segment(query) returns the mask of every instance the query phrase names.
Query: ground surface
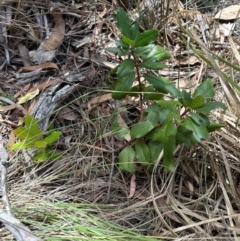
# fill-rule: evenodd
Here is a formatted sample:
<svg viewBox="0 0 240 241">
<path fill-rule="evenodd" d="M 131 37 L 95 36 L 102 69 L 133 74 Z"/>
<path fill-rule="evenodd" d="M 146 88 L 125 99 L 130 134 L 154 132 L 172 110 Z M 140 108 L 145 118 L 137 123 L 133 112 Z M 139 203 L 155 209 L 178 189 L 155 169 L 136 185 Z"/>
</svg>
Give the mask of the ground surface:
<svg viewBox="0 0 240 241">
<path fill-rule="evenodd" d="M 187 29 L 193 28 L 197 35 L 209 49 L 233 64 L 239 63 L 229 39 L 233 37 L 236 50 L 240 45 L 238 20 L 215 20 L 211 17 L 224 7 L 234 5 L 238 2 L 215 2 L 214 7 L 209 7 L 206 2 L 204 6 L 199 3 L 188 6 L 196 10 L 184 11 L 184 6 L 172 1 L 167 12 L 163 1 L 151 1 L 150 7 L 144 8 L 148 1 L 131 4 L 127 1 L 105 1 L 45 1 L 22 1 L 3 4 L 1 11 L 6 18 L 2 17 L 2 31 L 0 36 L 2 56 L 0 58 L 1 71 L 0 90 L 1 98 L 0 121 L 0 130 L 6 142 L 11 141 L 13 131 L 26 113 L 34 114 L 43 124 L 47 122 L 38 117 L 50 113 L 48 122 L 54 123 L 55 128 L 63 133 L 55 148 L 62 153 L 61 160 L 53 162 L 34 163 L 25 152 L 9 152 L 10 160 L 8 171 L 9 197 L 16 215 L 27 224 L 40 237 L 47 240 L 94 240 L 95 235 L 109 235 L 114 240 L 122 240 L 116 234 L 104 233 L 105 225 L 99 233 L 91 232 L 83 227 L 98 228 L 103 221 L 93 222 L 94 217 L 122 226 L 124 230 L 117 229 L 120 235 L 130 230 L 145 235 L 164 240 L 237 240 L 240 235 L 239 210 L 240 197 L 239 134 L 237 105 L 239 101 L 237 89 L 222 84 L 218 74 L 188 48 L 186 34 L 180 30 L 180 22 Z M 140 167 L 136 173 L 136 187 L 131 194 L 132 174 L 122 173 L 116 164 L 118 153 L 112 151 L 124 145 L 126 141 L 117 139 L 111 132 L 111 124 L 121 113 L 121 118 L 129 125 L 135 122 L 139 114 L 138 101 L 127 98 L 123 101 L 114 101 L 108 91 L 111 86 L 105 81 L 105 77 L 111 68 L 115 67 L 119 61 L 115 56 L 106 53 L 105 47 L 113 45 L 119 36 L 115 21 L 115 13 L 118 6 L 127 8 L 132 19 L 140 12 L 142 28 L 158 28 L 161 32 L 159 43 L 169 50 L 173 57 L 169 62 L 169 68 L 159 73 L 173 81 L 183 89 L 192 90 L 207 77 L 213 79 L 215 85 L 216 99 L 229 105 L 226 113 L 217 112 L 212 114 L 212 119 L 223 123 L 227 126 L 197 146 L 191 148 L 179 147 L 175 152 L 177 166 L 175 173 L 164 173 L 161 162 L 153 176 Z M 228 36 L 223 37 L 223 33 L 216 34 L 223 24 L 236 22 L 236 26 Z M 238 80 L 238 73 L 230 68 L 228 64 L 219 62 L 221 71 Z M 30 93 L 31 98 L 20 105 L 16 105 L 20 97 Z M 11 240 L 11 235 L 3 229 L 3 240 Z M 55 223 L 73 228 L 69 230 L 54 227 Z M 134 240 L 134 233 L 127 235 L 124 240 Z M 82 230 L 75 226 L 80 219 L 83 224 Z M 194 39 L 190 39 L 197 49 L 201 49 Z M 80 206 L 69 208 L 73 203 Z M 228 95 L 225 88 L 232 91 Z M 50 102 L 45 101 L 51 95 Z M 142 240 L 142 235 L 135 240 Z M 38 101 L 44 96 L 43 102 Z M 90 221 L 85 217 L 90 215 Z M 81 208 L 84 212 L 78 213 Z M 46 40 L 48 32 L 50 37 Z M 11 13 L 6 12 L 11 9 Z"/>
</svg>

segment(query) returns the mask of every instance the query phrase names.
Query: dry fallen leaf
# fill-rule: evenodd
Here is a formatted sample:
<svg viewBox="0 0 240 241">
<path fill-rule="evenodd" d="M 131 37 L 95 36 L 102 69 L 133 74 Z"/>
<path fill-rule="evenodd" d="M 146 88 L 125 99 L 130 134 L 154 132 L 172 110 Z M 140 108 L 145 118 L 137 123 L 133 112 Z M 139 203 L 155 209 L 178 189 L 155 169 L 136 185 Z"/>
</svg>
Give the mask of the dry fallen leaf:
<svg viewBox="0 0 240 241">
<path fill-rule="evenodd" d="M 52 14 L 54 19 L 55 25 L 50 35 L 49 39 L 46 40 L 42 47 L 42 50 L 53 50 L 57 48 L 61 45 L 64 38 L 65 32 L 65 22 L 60 11 L 59 11 Z"/>
<path fill-rule="evenodd" d="M 58 113 L 57 117 L 60 118 L 67 120 L 73 121 L 77 120 L 77 116 L 74 112 L 73 110 L 68 107 L 65 107 L 61 109 Z"/>
<path fill-rule="evenodd" d="M 31 71 L 33 71 L 39 69 L 39 68 L 44 69 L 53 68 L 59 70 L 58 66 L 54 63 L 50 62 L 46 62 L 48 63 L 45 63 L 37 65 L 31 66 L 21 67 L 20 70 Z"/>
<path fill-rule="evenodd" d="M 134 172 L 131 178 L 130 185 L 130 193 L 128 197 L 128 198 L 132 198 L 135 192 L 136 188 L 136 183 L 135 179 L 136 181 L 136 176 Z"/>
<path fill-rule="evenodd" d="M 119 113 L 117 117 L 117 123 L 120 124 L 118 125 L 124 129 L 129 130 L 129 129 L 126 123 L 122 117 L 120 113 Z M 131 139 L 130 132 L 130 130 L 128 134 L 126 134 L 126 136 L 124 138 L 125 140 L 130 141 Z"/>
<path fill-rule="evenodd" d="M 20 98 L 19 99 L 18 104 L 22 104 L 27 102 L 35 97 L 39 94 L 39 89 L 34 90 L 36 91 L 29 92 L 24 96 Z"/>
<path fill-rule="evenodd" d="M 91 110 L 92 109 L 92 105 L 97 103 L 101 103 L 107 101 L 107 100 L 111 100 L 112 98 L 112 96 L 110 92 L 109 94 L 107 94 L 100 96 L 95 97 L 91 99 L 88 103 L 88 110 Z"/>
<path fill-rule="evenodd" d="M 214 18 L 216 19 L 227 20 L 231 20 L 236 19 L 240 17 L 240 5 L 233 5 L 231 6 L 230 6 L 220 10 L 215 16 Z"/>
</svg>

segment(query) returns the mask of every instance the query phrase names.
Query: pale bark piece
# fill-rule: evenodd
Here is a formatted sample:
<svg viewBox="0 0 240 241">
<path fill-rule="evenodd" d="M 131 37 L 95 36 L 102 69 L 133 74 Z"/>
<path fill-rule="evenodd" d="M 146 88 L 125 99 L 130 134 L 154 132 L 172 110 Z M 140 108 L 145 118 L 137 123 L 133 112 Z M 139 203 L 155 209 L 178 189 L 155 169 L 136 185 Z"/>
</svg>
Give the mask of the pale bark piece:
<svg viewBox="0 0 240 241">
<path fill-rule="evenodd" d="M 227 7 L 219 11 L 214 17 L 216 19 L 227 20 L 231 20 L 236 19 L 240 17 L 240 5 L 234 5 Z"/>
<path fill-rule="evenodd" d="M 83 88 L 89 86 L 94 76 L 94 72 L 92 66 L 86 68 L 81 71 L 80 70 L 76 73 L 68 74 L 70 75 L 65 76 L 63 80 L 58 82 L 54 85 L 44 91 L 41 95 L 38 101 L 30 113 L 38 120 L 39 128 L 46 132 L 49 124 L 49 120 L 51 115 L 56 108 L 78 88 L 83 87 Z"/>
<path fill-rule="evenodd" d="M 27 66 L 31 66 L 31 60 L 30 62 L 29 52 L 25 45 L 24 45 L 20 43 L 19 45 L 18 43 L 18 47 L 21 58 L 23 63 L 25 67 Z"/>
<path fill-rule="evenodd" d="M 42 241 L 31 233 L 30 229 L 25 226 L 17 219 L 10 214 L 8 214 L 2 210 L 0 210 L 0 220 L 11 233 L 12 233 L 16 240 L 21 241 Z"/>
<path fill-rule="evenodd" d="M 34 50 L 29 52 L 29 54 L 31 61 L 39 64 L 47 62 L 52 61 L 56 54 L 56 50 L 50 50 L 46 51 L 41 49 L 39 50 Z"/>
</svg>

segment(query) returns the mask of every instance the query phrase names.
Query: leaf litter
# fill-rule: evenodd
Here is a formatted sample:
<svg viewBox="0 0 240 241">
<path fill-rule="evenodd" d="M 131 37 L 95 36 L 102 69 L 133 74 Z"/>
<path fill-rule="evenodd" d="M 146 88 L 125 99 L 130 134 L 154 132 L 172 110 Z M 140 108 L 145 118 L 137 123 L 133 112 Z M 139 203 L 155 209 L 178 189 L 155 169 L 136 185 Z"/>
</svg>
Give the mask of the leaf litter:
<svg viewBox="0 0 240 241">
<path fill-rule="evenodd" d="M 128 139 L 111 138 L 111 124 L 115 121 L 127 127 L 133 125 L 138 113 L 137 99 L 116 104 L 104 90 L 106 86 L 104 78 L 109 70 L 108 65 L 115 66 L 118 61 L 114 56 L 105 54 L 104 48 L 114 43 L 119 33 L 112 18 L 120 2 L 101 1 L 99 5 L 91 5 L 87 2 L 76 3 L 69 7 L 65 1 L 61 1 L 61 7 L 52 6 L 40 1 L 34 3 L 33 8 L 29 1 L 19 1 L 16 6 L 3 3 L 6 10 L 12 9 L 11 13 L 3 11 L 0 40 L 10 48 L 3 50 L 5 57 L 0 57 L 0 65 L 2 78 L 0 82 L 1 96 L 12 99 L 12 106 L 0 99 L 0 130 L 6 140 L 22 116 L 30 112 L 37 105 L 39 97 L 57 83 L 62 83 L 57 87 L 72 85 L 62 77 L 67 73 L 74 74 L 76 89 L 57 106 L 57 113 L 52 114 L 51 122 L 64 133 L 66 139 L 60 139 L 55 148 L 63 150 L 62 159 L 58 162 L 48 162 L 36 165 L 27 161 L 27 154 L 11 153 L 11 158 L 8 177 L 9 195 L 14 208 L 25 203 L 30 209 L 19 210 L 19 216 L 24 218 L 32 213 L 30 220 L 37 222 L 39 218 L 38 205 L 47 202 L 47 207 L 59 218 L 59 210 L 55 210 L 54 205 L 49 197 L 69 203 L 73 201 L 80 204 L 92 203 L 87 209 L 104 219 L 145 235 L 153 235 L 166 240 L 178 239 L 187 240 L 197 239 L 236 240 L 239 235 L 240 172 L 239 167 L 239 117 L 238 113 L 239 97 L 237 90 L 219 78 L 219 70 L 234 78 L 234 81 L 239 82 L 239 73 L 224 62 L 220 62 L 218 71 L 211 70 L 199 55 L 193 52 L 179 36 L 182 26 L 178 23 L 179 18 L 185 25 L 191 23 L 197 35 L 202 38 L 202 45 L 196 40 L 194 44 L 198 50 L 209 45 L 214 53 L 225 56 L 233 65 L 239 62 L 237 51 L 240 45 L 239 35 L 233 36 L 230 30 L 237 27 L 233 25 L 226 28 L 218 23 L 221 19 L 229 21 L 238 17 L 236 7 L 221 9 L 222 14 L 215 16 L 216 20 L 208 14 L 201 12 L 201 8 L 187 9 L 179 2 L 174 8 L 174 0 L 168 8 L 173 12 L 179 10 L 179 15 L 175 15 L 174 21 L 166 17 L 165 27 L 167 36 L 165 45 L 172 54 L 173 58 L 169 68 L 159 71 L 162 75 L 179 84 L 180 88 L 192 90 L 207 76 L 215 81 L 215 89 L 218 101 L 223 101 L 228 104 L 230 110 L 223 113 L 217 112 L 212 115 L 213 120 L 217 119 L 227 126 L 194 148 L 180 147 L 175 151 L 177 166 L 176 173 L 163 173 L 162 160 L 151 174 L 139 168 L 133 176 L 120 172 L 114 164 L 118 153 L 114 152 L 125 145 Z M 146 24 L 159 28 L 159 18 L 157 10 L 150 7 L 144 14 L 152 17 Z M 79 71 L 91 64 L 94 69 L 94 76 L 83 85 Z M 34 99 L 21 104 L 22 110 L 18 111 L 17 98 L 40 91 L 39 96 L 29 95 Z M 46 234 L 42 225 L 44 219 L 39 223 L 28 224 L 43 238 Z M 142 9 L 132 6 L 128 11 L 133 17 Z M 64 115 L 70 114 L 68 118 L 59 118 L 60 107 L 66 106 Z M 66 230 L 52 229 L 50 235 L 65 234 Z M 107 206 L 103 204 L 107 198 L 110 187 L 110 195 Z M 142 1 L 142 8 L 147 5 L 149 1 Z M 215 29 L 219 29 L 219 35 L 214 35 Z M 70 210 L 64 212 L 74 217 Z M 8 231 L 4 230 L 2 235 L 8 235 Z M 22 168 L 30 164 L 31 168 Z M 45 210 L 45 217 L 50 218 Z M 84 40 L 85 35 L 91 37 Z M 76 237 L 80 235 L 73 232 Z M 120 115 L 120 109 L 124 109 Z M 65 222 L 61 220 L 63 227 Z"/>
</svg>

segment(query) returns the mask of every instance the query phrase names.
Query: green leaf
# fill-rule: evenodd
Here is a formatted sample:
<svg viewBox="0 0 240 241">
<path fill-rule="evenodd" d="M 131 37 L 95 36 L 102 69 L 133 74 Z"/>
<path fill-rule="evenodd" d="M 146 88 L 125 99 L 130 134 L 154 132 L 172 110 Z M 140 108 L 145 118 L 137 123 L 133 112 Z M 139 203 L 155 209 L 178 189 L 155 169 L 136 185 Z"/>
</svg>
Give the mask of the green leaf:
<svg viewBox="0 0 240 241">
<path fill-rule="evenodd" d="M 222 128 L 226 126 L 225 125 L 216 123 L 210 123 L 208 127 L 207 125 L 207 128 L 208 132 L 213 132 Z"/>
<path fill-rule="evenodd" d="M 145 86 L 143 87 L 144 97 L 144 101 L 151 100 L 159 100 L 163 98 L 163 94 L 161 93 L 160 93 L 154 89 L 152 85 L 148 85 L 150 86 Z"/>
<path fill-rule="evenodd" d="M 187 108 L 191 106 L 192 100 L 190 93 L 185 90 L 183 90 L 180 94 L 180 98 L 178 99 L 180 103 L 181 103 L 185 106 L 183 107 L 187 107 Z"/>
<path fill-rule="evenodd" d="M 134 74 L 134 60 L 130 59 L 127 59 L 125 60 L 119 65 L 117 73 L 120 78 L 123 78 L 129 75 L 130 73 L 130 76 L 133 72 Z"/>
<path fill-rule="evenodd" d="M 26 115 L 24 119 L 25 126 L 28 130 L 29 129 L 30 132 L 32 136 L 37 136 L 35 137 L 39 136 L 40 137 L 42 133 L 43 132 L 39 129 L 38 124 L 38 123 L 34 117 L 30 115 Z"/>
<path fill-rule="evenodd" d="M 157 45 L 156 45 L 147 56 L 146 58 L 149 59 L 153 59 L 158 61 L 159 62 L 160 62 L 167 59 L 171 58 L 171 54 L 163 48 L 161 46 Z"/>
<path fill-rule="evenodd" d="M 177 108 L 177 106 L 181 106 L 181 103 L 179 101 L 175 100 L 159 100 L 155 101 L 158 105 L 165 109 L 168 109 L 172 111 L 172 112 L 176 112 Z"/>
<path fill-rule="evenodd" d="M 42 152 L 38 152 L 33 158 L 33 160 L 40 163 L 46 161 L 48 158 L 48 154 L 44 151 L 40 151 Z"/>
<path fill-rule="evenodd" d="M 126 92 L 130 91 L 131 89 L 131 87 L 135 77 L 135 74 L 133 73 L 131 74 L 130 74 L 123 79 L 118 79 L 115 83 L 114 87 L 113 87 L 116 92 L 112 92 L 112 97 L 115 99 L 120 99 L 124 98 L 127 94 Z"/>
<path fill-rule="evenodd" d="M 58 131 L 53 131 L 52 133 L 43 139 L 43 141 L 44 141 L 48 143 L 48 145 L 50 145 L 57 141 L 58 139 L 62 134 L 62 132 Z"/>
<path fill-rule="evenodd" d="M 147 120 L 153 124 L 153 126 L 157 126 L 159 119 L 159 112 L 156 110 L 151 110 L 149 113 L 148 111 Z"/>
<path fill-rule="evenodd" d="M 106 51 L 117 54 L 119 56 L 124 56 L 128 54 L 128 51 L 125 50 L 117 47 L 109 47 L 104 49 L 106 50 Z"/>
<path fill-rule="evenodd" d="M 117 43 L 119 47 L 123 49 L 123 50 L 128 52 L 129 51 L 129 47 L 131 47 L 125 42 L 120 39 Z"/>
<path fill-rule="evenodd" d="M 157 160 L 160 154 L 160 153 L 163 149 L 163 144 L 160 143 L 155 141 L 150 141 L 148 144 L 150 155 L 150 157 L 151 163 L 155 163 Z"/>
<path fill-rule="evenodd" d="M 195 97 L 194 97 L 190 105 L 191 110 L 192 109 L 195 109 L 203 105 L 205 101 L 204 97 L 200 95 Z"/>
<path fill-rule="evenodd" d="M 21 127 L 22 126 L 18 127 L 18 128 L 14 130 L 14 132 L 16 136 L 17 137 L 23 140 L 28 140 L 34 137 L 32 136 L 29 129 L 25 127 Z"/>
<path fill-rule="evenodd" d="M 134 138 L 139 138 L 144 136 L 154 128 L 154 124 L 153 126 L 152 122 L 148 121 L 143 121 L 145 122 L 140 122 L 136 124 L 131 128 L 130 133 L 131 137 Z"/>
<path fill-rule="evenodd" d="M 149 60 L 145 60 L 139 64 L 141 66 L 148 69 L 156 70 L 160 70 L 165 68 L 168 67 L 166 64 L 153 61 Z"/>
<path fill-rule="evenodd" d="M 192 112 L 188 115 L 195 121 L 196 124 L 201 125 L 199 124 L 204 124 L 205 126 L 209 126 L 210 122 L 207 116 L 203 114 L 200 113 L 198 114 Z"/>
<path fill-rule="evenodd" d="M 145 74 L 144 77 L 154 88 L 162 93 L 166 93 L 165 94 L 169 93 L 173 95 L 174 96 L 180 96 L 180 91 L 171 83 L 165 78 L 161 76 L 154 76 L 149 74 Z"/>
<path fill-rule="evenodd" d="M 117 26 L 121 33 L 129 38 L 131 38 L 131 34 L 130 30 L 131 26 L 131 23 L 127 14 L 123 8 L 118 8 L 117 11 L 117 17 L 116 15 L 117 22 Z"/>
<path fill-rule="evenodd" d="M 164 154 L 163 159 L 164 171 L 169 172 L 173 172 L 175 169 L 175 165 L 174 152 L 176 145 L 175 135 L 171 135 L 173 136 L 169 136 L 166 142 L 166 144 L 164 144 Z"/>
<path fill-rule="evenodd" d="M 135 172 L 136 168 L 135 164 L 134 163 L 135 153 L 132 147 L 131 146 L 127 146 L 120 152 L 119 157 L 119 167 L 122 171 L 123 170 L 130 172 Z"/>
<path fill-rule="evenodd" d="M 139 30 L 139 24 L 136 22 L 134 22 L 131 26 L 130 31 L 131 35 L 131 39 L 136 40 L 140 35 L 141 34 Z"/>
<path fill-rule="evenodd" d="M 197 143 L 198 142 L 194 139 L 192 140 L 193 131 L 189 129 L 182 125 L 179 125 L 177 129 L 176 138 L 176 143 L 179 144 L 183 144 L 187 146 L 193 145 Z"/>
<path fill-rule="evenodd" d="M 157 133 L 153 136 L 152 140 L 155 141 L 157 141 L 161 143 L 166 143 L 168 140 L 169 136 L 175 136 L 177 131 L 177 129 L 173 122 L 173 120 L 169 120 L 171 121 L 166 121 L 163 126 L 158 129 Z"/>
<path fill-rule="evenodd" d="M 182 123 L 182 125 L 193 132 L 192 135 L 191 142 L 195 144 L 201 141 L 201 139 L 209 137 L 208 136 L 208 131 L 205 125 L 204 124 L 200 124 L 198 125 L 190 118 L 186 118 Z"/>
<path fill-rule="evenodd" d="M 38 148 L 46 148 L 48 144 L 46 141 L 40 140 L 42 141 L 37 141 L 35 142 L 35 146 Z"/>
<path fill-rule="evenodd" d="M 133 49 L 134 55 L 138 57 L 142 57 L 146 58 L 149 54 L 149 52 L 156 46 L 153 44 L 149 44 L 149 45 L 142 47 L 137 47 Z"/>
<path fill-rule="evenodd" d="M 10 150 L 20 150 L 34 147 L 35 143 L 36 142 L 29 142 L 23 141 L 25 142 L 18 142 L 12 145 L 11 144 Z"/>
<path fill-rule="evenodd" d="M 122 35 L 121 39 L 123 39 L 121 40 L 129 45 L 134 46 L 135 45 L 135 41 L 130 39 L 124 35 Z"/>
<path fill-rule="evenodd" d="M 214 92 L 213 83 L 210 79 L 207 79 L 201 83 L 197 88 L 193 94 L 193 98 L 194 98 L 198 96 L 203 96 L 204 98 L 209 99 L 213 97 L 214 96 Z"/>
<path fill-rule="evenodd" d="M 138 161 L 139 162 L 143 165 L 148 165 L 150 162 L 150 154 L 149 149 L 147 145 L 143 140 L 139 139 L 136 142 L 135 147 L 136 157 Z"/>
<path fill-rule="evenodd" d="M 152 30 L 147 30 L 143 32 L 140 36 L 137 37 L 135 45 L 137 47 L 142 47 L 147 45 L 153 42 L 157 39 L 158 35 L 158 30 L 156 29 L 150 29 Z"/>
<path fill-rule="evenodd" d="M 208 102 L 201 106 L 202 107 L 196 108 L 195 107 L 195 111 L 205 114 L 209 114 L 212 110 L 219 108 L 224 109 L 222 110 L 226 110 L 227 109 L 225 105 L 224 104 L 220 102 L 215 101 L 213 102 Z"/>
</svg>

